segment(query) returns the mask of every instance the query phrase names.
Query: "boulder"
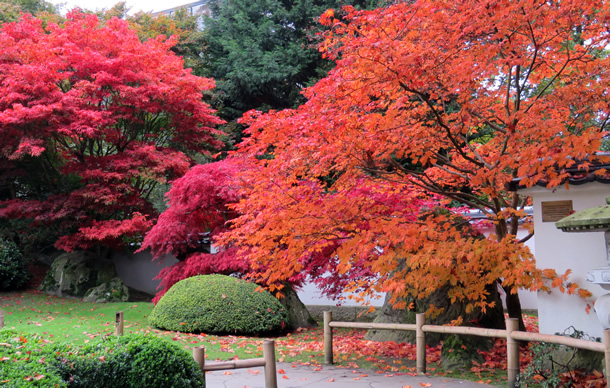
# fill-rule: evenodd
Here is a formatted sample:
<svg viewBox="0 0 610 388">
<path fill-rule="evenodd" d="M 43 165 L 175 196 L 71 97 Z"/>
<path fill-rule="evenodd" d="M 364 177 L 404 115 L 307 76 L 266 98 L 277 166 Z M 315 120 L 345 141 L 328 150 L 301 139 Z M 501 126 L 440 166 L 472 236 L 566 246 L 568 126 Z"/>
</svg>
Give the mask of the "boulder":
<svg viewBox="0 0 610 388">
<path fill-rule="evenodd" d="M 87 302 L 105 303 L 106 302 L 126 302 L 129 298 L 129 291 L 127 286 L 117 277 L 116 277 L 107 282 L 106 282 L 96 287 L 89 289 L 84 296 L 83 300 Z"/>
<path fill-rule="evenodd" d="M 110 284 L 117 276 L 114 265 L 111 261 L 93 253 L 84 251 L 76 251 L 62 254 L 56 258 L 41 285 L 40 289 L 48 294 L 60 296 L 84 297 L 90 289 L 96 288 L 106 283 Z M 117 288 L 111 286 L 110 290 Z M 122 293 L 122 287 L 119 287 Z"/>
</svg>

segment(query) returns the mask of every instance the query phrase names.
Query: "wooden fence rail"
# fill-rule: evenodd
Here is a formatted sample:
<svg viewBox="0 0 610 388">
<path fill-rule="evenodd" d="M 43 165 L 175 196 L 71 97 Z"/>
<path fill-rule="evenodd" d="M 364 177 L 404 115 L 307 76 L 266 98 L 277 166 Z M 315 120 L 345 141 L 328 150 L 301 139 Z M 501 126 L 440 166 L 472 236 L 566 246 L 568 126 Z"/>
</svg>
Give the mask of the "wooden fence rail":
<svg viewBox="0 0 610 388">
<path fill-rule="evenodd" d="M 265 388 L 277 388 L 276 360 L 275 357 L 275 345 L 274 340 L 265 340 L 263 343 L 263 358 L 243 360 L 220 361 L 207 363 L 205 361 L 205 347 L 197 347 L 193 348 L 193 357 L 198 364 L 200 369 L 203 373 L 204 381 L 205 379 L 205 371 L 212 371 L 260 367 L 264 367 L 265 383 Z"/>
<path fill-rule="evenodd" d="M 418 373 L 423 374 L 426 370 L 426 351 L 425 332 L 433 333 L 470 335 L 497 338 L 503 338 L 507 340 L 507 366 L 508 384 L 510 388 L 515 387 L 519 374 L 519 341 L 551 343 L 561 345 L 604 353 L 605 357 L 605 371 L 607 382 L 607 387 L 610 388 L 610 380 L 608 376 L 610 372 L 610 329 L 604 330 L 603 343 L 563 336 L 534 333 L 518 331 L 518 320 L 514 318 L 506 319 L 506 330 L 491 329 L 456 326 L 425 325 L 425 314 L 416 314 L 416 324 L 360 323 L 332 321 L 332 312 L 324 311 L 324 340 L 325 364 L 333 364 L 332 328 L 351 328 L 416 331 L 416 368 Z"/>
</svg>

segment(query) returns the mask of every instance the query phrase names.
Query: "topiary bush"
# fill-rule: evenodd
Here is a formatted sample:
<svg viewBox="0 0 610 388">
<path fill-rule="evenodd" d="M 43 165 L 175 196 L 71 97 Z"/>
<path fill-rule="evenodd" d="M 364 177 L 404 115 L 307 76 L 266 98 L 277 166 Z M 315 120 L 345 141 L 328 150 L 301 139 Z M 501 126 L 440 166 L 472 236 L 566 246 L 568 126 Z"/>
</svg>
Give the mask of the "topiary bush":
<svg viewBox="0 0 610 388">
<path fill-rule="evenodd" d="M 0 291 L 14 290 L 24 288 L 27 284 L 29 277 L 22 255 L 16 244 L 11 241 L 2 239 L 0 237 Z"/>
<path fill-rule="evenodd" d="M 84 346 L 78 346 L 61 342 L 52 343 L 36 335 L 22 334 L 3 329 L 0 333 L 0 387 L 93 387 L 100 388 L 133 387 L 187 388 L 204 386 L 203 375 L 191 355 L 179 347 L 153 335 L 131 334 L 119 337 L 99 337 Z"/>
<path fill-rule="evenodd" d="M 149 318 L 151 325 L 161 329 L 196 333 L 200 332 L 218 334 L 253 335 L 274 334 L 280 332 L 285 328 L 288 318 L 285 309 L 275 297 L 265 290 L 259 290 L 256 284 L 232 277 L 221 275 L 201 275 L 185 279 L 173 285 L 170 289 L 159 301 L 153 310 Z"/>
<path fill-rule="evenodd" d="M 98 339 L 84 346 L 76 353 L 72 352 L 57 365 L 63 379 L 70 382 L 68 387 L 137 387 L 180 388 L 203 387 L 203 375 L 192 356 L 179 347 L 161 338 L 151 335 L 131 334 L 119 337 L 114 336 Z"/>
</svg>

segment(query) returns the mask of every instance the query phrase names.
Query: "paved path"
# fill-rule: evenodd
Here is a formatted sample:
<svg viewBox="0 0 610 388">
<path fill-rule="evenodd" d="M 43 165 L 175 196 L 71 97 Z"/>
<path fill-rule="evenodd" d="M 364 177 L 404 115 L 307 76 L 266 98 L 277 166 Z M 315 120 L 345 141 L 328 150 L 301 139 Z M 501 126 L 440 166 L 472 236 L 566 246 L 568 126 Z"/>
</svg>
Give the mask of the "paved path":
<svg viewBox="0 0 610 388">
<path fill-rule="evenodd" d="M 378 373 L 374 371 L 359 369 L 351 369 L 328 366 L 318 366 L 283 363 L 277 363 L 278 375 L 278 388 L 304 387 L 339 388 L 402 388 L 406 387 L 415 388 L 425 387 L 438 388 L 474 388 L 493 387 L 495 386 L 464 380 L 439 377 L 417 376 L 395 373 Z M 210 388 L 264 388 L 265 381 L 264 374 L 264 368 L 237 369 L 228 371 L 206 372 L 206 386 Z"/>
</svg>

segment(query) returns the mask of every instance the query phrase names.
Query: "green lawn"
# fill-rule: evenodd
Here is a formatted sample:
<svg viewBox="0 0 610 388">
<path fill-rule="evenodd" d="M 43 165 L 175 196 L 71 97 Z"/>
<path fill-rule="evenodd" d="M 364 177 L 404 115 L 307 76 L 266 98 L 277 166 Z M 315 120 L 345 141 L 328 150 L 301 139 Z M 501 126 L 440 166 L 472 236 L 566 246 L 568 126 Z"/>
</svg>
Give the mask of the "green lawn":
<svg viewBox="0 0 610 388">
<path fill-rule="evenodd" d="M 24 333 L 42 334 L 52 341 L 59 340 L 75 344 L 83 344 L 100 335 L 113 335 L 115 331 L 115 319 L 117 311 L 124 311 L 124 332 L 153 333 L 170 341 L 181 344 L 186 348 L 201 346 L 206 348 L 206 358 L 213 360 L 220 359 L 224 360 L 236 357 L 242 359 L 262 356 L 262 343 L 265 338 L 234 336 L 216 336 L 203 334 L 199 335 L 159 330 L 148 326 L 147 317 L 153 309 L 152 303 L 144 302 L 106 303 L 101 304 L 84 302 L 80 300 L 48 296 L 36 291 L 0 293 L 0 309 L 5 313 L 5 328 Z M 319 327 L 275 338 L 279 361 L 294 361 L 318 363 L 323 361 L 322 346 L 322 332 Z"/>
<path fill-rule="evenodd" d="M 148 326 L 147 317 L 154 306 L 149 302 L 108 303 L 100 304 L 84 302 L 80 300 L 48 296 L 37 291 L 28 291 L 13 293 L 0 293 L 0 310 L 5 311 L 5 328 L 12 329 L 18 332 L 39 334 L 51 341 L 62 341 L 74 344 L 83 344 L 98 336 L 114 335 L 116 311 L 124 311 L 124 332 L 152 333 L 182 346 L 187 350 L 196 346 L 205 346 L 207 360 L 226 360 L 234 358 L 244 359 L 262 357 L 262 343 L 265 338 L 233 336 L 200 335 L 159 330 Z M 407 344 L 380 343 L 364 340 L 364 330 L 335 329 L 334 344 L 336 365 L 348 368 L 360 368 L 375 369 L 381 373 L 415 373 L 415 346 Z M 299 331 L 275 338 L 278 361 L 320 365 L 324 362 L 323 345 L 323 331 L 321 327 Z M 446 375 L 499 384 L 505 383 L 506 372 L 502 370 L 482 370 L 465 377 L 462 372 L 454 374 L 450 371 L 443 371 L 438 365 L 441 348 L 429 348 L 428 353 L 428 371 L 435 375 Z"/>
</svg>

